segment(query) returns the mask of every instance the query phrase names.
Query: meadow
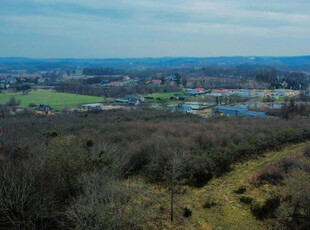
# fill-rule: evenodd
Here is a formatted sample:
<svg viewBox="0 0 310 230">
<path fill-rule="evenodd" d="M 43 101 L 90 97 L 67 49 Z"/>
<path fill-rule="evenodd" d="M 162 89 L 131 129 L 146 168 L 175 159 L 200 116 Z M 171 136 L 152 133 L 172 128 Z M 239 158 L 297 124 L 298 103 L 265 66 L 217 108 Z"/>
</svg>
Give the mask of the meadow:
<svg viewBox="0 0 310 230">
<path fill-rule="evenodd" d="M 65 107 L 71 107 L 76 106 L 80 104 L 89 103 L 99 102 L 103 101 L 103 97 L 91 96 L 74 94 L 66 93 L 56 92 L 52 90 L 34 90 L 26 94 L 21 93 L 23 92 L 15 93 L 10 93 L 0 94 L 0 104 L 6 104 L 11 97 L 15 97 L 16 99 L 21 101 L 20 106 L 22 107 L 29 108 L 29 103 L 33 103 L 37 105 L 42 104 L 46 104 L 50 105 L 53 109 L 57 110 L 61 109 Z"/>
<path fill-rule="evenodd" d="M 158 93 L 148 94 L 147 97 L 151 97 L 163 99 L 168 99 L 176 94 L 184 94 L 188 91 L 181 91 L 177 92 L 173 92 L 163 93 Z"/>
</svg>

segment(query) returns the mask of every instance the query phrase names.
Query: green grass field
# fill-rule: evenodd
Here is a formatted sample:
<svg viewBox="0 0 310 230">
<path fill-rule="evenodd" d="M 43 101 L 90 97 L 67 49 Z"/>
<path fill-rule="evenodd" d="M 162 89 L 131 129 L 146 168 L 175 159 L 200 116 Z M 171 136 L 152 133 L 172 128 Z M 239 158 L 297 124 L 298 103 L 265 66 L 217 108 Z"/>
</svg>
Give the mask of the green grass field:
<svg viewBox="0 0 310 230">
<path fill-rule="evenodd" d="M 50 90 L 35 90 L 37 91 L 32 91 L 28 94 L 25 95 L 21 93 L 10 93 L 0 94 L 0 104 L 4 104 L 8 102 L 9 99 L 13 96 L 18 100 L 22 101 L 20 105 L 22 107 L 29 108 L 29 103 L 33 103 L 37 105 L 42 104 L 46 104 L 50 105 L 53 109 L 57 110 L 61 109 L 65 107 L 72 107 L 76 106 L 80 104 L 97 102 L 101 102 L 105 99 L 103 97 L 99 97 L 82 95 L 75 94 L 61 93 Z"/>
<path fill-rule="evenodd" d="M 179 91 L 181 92 L 177 92 L 161 93 L 157 93 L 146 95 L 149 97 L 160 98 L 164 99 L 169 98 L 175 94 L 184 94 L 187 92 L 185 91 Z"/>
</svg>

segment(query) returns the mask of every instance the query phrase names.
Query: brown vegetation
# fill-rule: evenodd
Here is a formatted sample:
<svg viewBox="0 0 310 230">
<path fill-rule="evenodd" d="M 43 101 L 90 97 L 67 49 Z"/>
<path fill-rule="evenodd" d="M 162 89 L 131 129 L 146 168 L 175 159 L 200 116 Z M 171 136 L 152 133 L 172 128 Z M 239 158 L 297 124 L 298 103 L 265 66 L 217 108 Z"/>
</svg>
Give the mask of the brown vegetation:
<svg viewBox="0 0 310 230">
<path fill-rule="evenodd" d="M 148 201 L 143 184 L 128 185 L 125 179 L 137 176 L 149 182 L 169 185 L 172 177 L 175 182 L 192 186 L 203 186 L 213 177 L 219 176 L 228 171 L 234 163 L 258 156 L 268 150 L 281 148 L 284 144 L 300 142 L 310 138 L 310 122 L 305 119 L 280 120 L 260 119 L 211 119 L 205 120 L 192 115 L 170 114 L 152 110 L 135 110 L 133 111 L 107 111 L 97 114 L 76 113 L 46 117 L 26 117 L 1 119 L 0 160 L 0 175 L 1 179 L 0 196 L 0 229 L 50 229 L 61 228 L 84 229 L 89 228 L 98 229 L 121 229 L 125 226 L 130 226 L 130 229 L 140 229 L 147 212 Z M 190 217 L 192 210 L 184 210 L 184 215 Z"/>
</svg>

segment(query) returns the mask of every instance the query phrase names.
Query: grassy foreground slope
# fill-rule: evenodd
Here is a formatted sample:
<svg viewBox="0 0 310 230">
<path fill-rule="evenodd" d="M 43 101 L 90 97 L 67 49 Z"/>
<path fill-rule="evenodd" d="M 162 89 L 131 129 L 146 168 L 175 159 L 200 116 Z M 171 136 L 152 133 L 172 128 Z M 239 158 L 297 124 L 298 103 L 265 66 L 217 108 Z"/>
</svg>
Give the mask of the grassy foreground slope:
<svg viewBox="0 0 310 230">
<path fill-rule="evenodd" d="M 39 104 L 47 104 L 51 106 L 55 109 L 60 109 L 64 107 L 71 107 L 80 104 L 87 103 L 100 102 L 104 99 L 101 97 L 89 96 L 83 95 L 64 93 L 57 92 L 50 90 L 36 90 L 31 92 L 27 94 L 22 94 L 22 92 L 18 93 L 12 93 L 0 94 L 0 104 L 3 104 L 7 103 L 9 99 L 13 96 L 18 100 L 22 101 L 21 102 L 20 106 L 28 108 L 30 103 Z"/>
<path fill-rule="evenodd" d="M 306 144 L 304 143 L 288 147 L 278 152 L 270 152 L 259 158 L 235 165 L 232 171 L 223 176 L 211 180 L 208 185 L 201 188 L 195 188 L 180 186 L 177 190 L 177 194 L 175 200 L 175 222 L 171 225 L 169 213 L 170 195 L 168 191 L 156 186 L 152 188 L 152 196 L 160 199 L 159 203 L 156 203 L 152 209 L 153 214 L 151 219 L 148 223 L 148 228 L 155 229 L 217 229 L 237 230 L 244 229 L 259 230 L 276 229 L 277 224 L 274 219 L 259 220 L 252 215 L 249 205 L 243 204 L 240 200 L 240 196 L 245 195 L 251 197 L 258 202 L 263 202 L 269 196 L 278 190 L 280 186 L 265 185 L 259 188 L 251 186 L 249 182 L 255 173 L 269 164 L 285 157 L 286 156 L 300 153 Z M 192 212 L 192 216 L 188 218 L 183 218 L 184 207 L 189 208 Z M 247 191 L 241 195 L 233 192 L 242 186 L 246 186 Z M 202 207 L 207 203 L 211 204 L 211 207 Z"/>
</svg>

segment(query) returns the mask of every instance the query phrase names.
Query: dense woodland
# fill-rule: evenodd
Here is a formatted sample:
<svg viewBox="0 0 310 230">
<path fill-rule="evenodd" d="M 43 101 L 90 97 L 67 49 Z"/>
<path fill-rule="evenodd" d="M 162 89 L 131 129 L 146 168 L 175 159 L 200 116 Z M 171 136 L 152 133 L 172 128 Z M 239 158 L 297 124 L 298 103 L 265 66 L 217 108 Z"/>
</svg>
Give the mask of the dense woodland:
<svg viewBox="0 0 310 230">
<path fill-rule="evenodd" d="M 148 192 L 148 185 L 156 184 L 168 188 L 172 181 L 181 185 L 199 188 L 206 185 L 212 178 L 220 177 L 232 169 L 233 164 L 255 158 L 269 150 L 279 150 L 287 144 L 302 142 L 310 139 L 310 122 L 307 118 L 277 119 L 215 118 L 206 120 L 193 115 L 173 114 L 154 110 L 143 109 L 127 111 L 108 111 L 97 114 L 89 113 L 72 113 L 50 116 L 38 116 L 26 113 L 24 117 L 17 117 L 1 119 L 0 142 L 0 229 L 144 229 L 149 213 L 157 211 L 152 209 L 154 200 Z M 299 229 L 295 226 L 309 226 L 309 193 L 299 198 L 291 192 L 292 199 L 297 199 L 297 203 L 284 199 L 267 201 L 265 206 L 253 207 L 253 215 L 263 219 L 269 216 L 260 216 L 263 211 L 275 208 L 281 205 L 287 205 L 291 207 L 283 215 L 293 218 L 287 229 Z M 298 220 L 289 210 L 298 208 Z M 278 222 L 285 229 L 285 220 Z M 302 205 L 304 211 L 299 211 L 299 207 L 292 205 Z M 252 183 L 260 183 L 258 179 Z"/>
</svg>

